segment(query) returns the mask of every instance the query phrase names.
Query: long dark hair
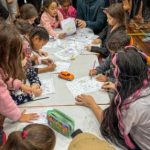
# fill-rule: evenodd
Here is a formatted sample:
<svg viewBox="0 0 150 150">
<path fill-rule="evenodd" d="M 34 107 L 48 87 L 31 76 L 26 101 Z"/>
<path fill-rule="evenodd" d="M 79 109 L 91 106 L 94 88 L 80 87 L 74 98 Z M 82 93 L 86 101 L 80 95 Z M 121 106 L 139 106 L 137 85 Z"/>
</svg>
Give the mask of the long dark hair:
<svg viewBox="0 0 150 150">
<path fill-rule="evenodd" d="M 121 100 L 120 102 L 119 96 L 115 101 L 116 94 L 111 102 L 110 107 L 104 110 L 104 115 L 103 120 L 101 126 L 101 132 L 104 137 L 105 138 L 115 144 L 121 147 L 125 147 L 129 148 L 129 147 L 126 143 L 119 129 L 119 125 L 118 127 L 119 122 L 117 114 L 117 112 L 118 106 L 120 110 L 121 109 L 123 102 L 136 91 L 142 88 L 145 80 L 148 80 L 148 69 L 146 61 L 146 59 L 141 53 L 137 52 L 135 48 L 131 47 L 133 48 L 128 48 L 124 51 L 118 52 L 116 60 L 116 63 L 119 69 L 119 71 L 118 76 L 115 71 L 114 76 L 117 76 L 117 78 L 118 83 L 116 87 L 118 93 L 119 93 Z"/>
<path fill-rule="evenodd" d="M 24 131 L 15 131 L 11 133 L 8 137 L 8 139 L 6 143 L 3 147 L 2 150 L 53 150 L 55 145 L 56 139 L 54 131 L 52 129 L 45 125 L 39 124 L 31 124 L 27 126 L 22 130 Z"/>
<path fill-rule="evenodd" d="M 22 45 L 22 41 L 19 34 L 12 25 L 3 24 L 0 28 L 0 57 L 1 55 L 0 62 L 0 68 L 3 70 L 5 78 L 4 80 L 8 80 L 11 76 L 14 79 L 18 79 L 23 80 L 24 76 L 24 75 L 21 63 Z"/>
</svg>

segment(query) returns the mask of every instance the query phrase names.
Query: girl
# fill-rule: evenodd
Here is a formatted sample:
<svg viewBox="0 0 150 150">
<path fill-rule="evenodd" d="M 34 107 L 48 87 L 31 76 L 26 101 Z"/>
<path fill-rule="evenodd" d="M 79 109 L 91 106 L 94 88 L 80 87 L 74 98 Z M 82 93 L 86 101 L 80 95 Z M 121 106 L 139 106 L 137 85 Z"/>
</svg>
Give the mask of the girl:
<svg viewBox="0 0 150 150">
<path fill-rule="evenodd" d="M 116 80 L 116 84 L 108 83 L 103 85 L 103 89 L 112 89 L 116 91 L 116 94 L 111 102 L 110 106 L 106 109 L 104 111 L 95 103 L 94 99 L 90 96 L 85 95 L 81 95 L 76 97 L 77 104 L 78 104 L 90 107 L 94 112 L 97 118 L 101 124 L 101 132 L 104 137 L 117 145 L 125 149 L 125 147 L 129 149 L 138 150 L 142 149 L 143 150 L 150 150 L 150 115 L 149 111 L 150 105 L 150 70 L 147 64 L 146 59 L 146 55 L 136 51 L 135 47 L 127 47 L 124 51 L 116 53 L 113 58 L 112 62 L 114 66 L 114 75 Z"/>
<path fill-rule="evenodd" d="M 53 62 L 52 60 L 48 59 L 42 60 L 42 62 L 40 60 L 39 54 L 40 56 L 44 55 L 45 56 L 49 55 L 47 53 L 40 50 L 44 44 L 45 45 L 48 42 L 49 38 L 49 36 L 46 30 L 42 27 L 38 27 L 38 26 L 34 28 L 30 24 L 23 20 L 19 19 L 18 18 L 15 22 L 15 25 L 16 27 L 19 31 L 23 40 L 23 49 L 25 54 L 27 58 L 27 62 L 26 69 L 28 68 L 32 68 L 32 73 L 36 74 L 35 72 L 36 71 L 38 73 L 42 73 L 52 71 L 54 70 L 56 66 Z M 49 66 L 42 68 L 35 68 L 35 71 L 34 70 L 33 66 L 38 63 L 42 63 L 47 64 Z M 29 70 L 25 71 L 28 72 L 28 71 Z M 30 74 L 30 71 L 29 72 Z"/>
<path fill-rule="evenodd" d="M 59 9 L 60 11 L 63 15 L 64 19 L 69 18 L 69 17 L 76 18 L 77 17 L 77 13 L 74 7 L 70 5 L 72 4 L 71 1 L 72 0 L 61 0 L 60 2 L 61 8 Z"/>
<path fill-rule="evenodd" d="M 38 56 L 43 56 L 41 55 L 47 56 L 48 54 L 42 51 L 41 50 L 44 45 L 48 42 L 49 38 L 48 32 L 42 27 L 38 27 L 38 26 L 31 30 L 31 31 L 29 35 L 30 46 L 32 49 L 32 57 L 31 59 L 33 60 L 35 57 L 35 59 L 33 62 L 32 60 L 32 64 L 33 65 L 37 64 L 42 63 L 47 65 L 47 67 L 42 68 L 38 68 L 35 70 L 39 73 L 41 73 L 53 71 L 55 70 L 56 66 L 53 62 L 53 60 L 49 59 L 40 60 L 40 57 Z M 30 54 L 27 52 L 29 56 L 30 58 L 31 56 L 31 52 Z M 36 60 L 36 58 L 38 58 L 37 62 Z"/>
<path fill-rule="evenodd" d="M 92 52 L 101 53 L 99 54 L 103 55 L 101 56 L 106 58 L 110 53 L 106 47 L 107 42 L 111 39 L 113 39 L 113 36 L 114 38 L 119 31 L 120 35 L 123 31 L 125 33 L 126 28 L 125 27 L 125 14 L 122 4 L 119 3 L 113 4 L 111 6 L 106 9 L 105 8 L 105 12 L 107 16 L 107 21 L 109 26 L 105 27 L 101 33 L 99 34 L 99 38 L 94 40 L 92 43 L 95 44 L 101 44 L 101 47 L 92 46 L 88 46 L 86 47 L 87 49 L 88 50 Z"/>
<path fill-rule="evenodd" d="M 19 17 L 24 20 L 33 25 L 34 24 L 37 17 L 38 17 L 38 13 L 35 7 L 31 4 L 24 4 L 20 9 L 20 16 Z"/>
<path fill-rule="evenodd" d="M 55 145 L 56 139 L 55 134 L 52 129 L 45 125 L 39 124 L 29 124 L 31 125 L 27 125 L 23 130 L 24 131 L 15 131 L 11 133 L 8 137 L 8 139 L 6 143 L 3 147 L 2 150 L 53 150 Z"/>
<path fill-rule="evenodd" d="M 59 33 L 59 34 L 54 31 L 54 29 L 60 27 L 60 23 L 63 19 L 63 15 L 61 13 L 58 9 L 59 4 L 58 3 L 56 0 L 45 0 L 43 4 L 43 11 L 44 11 L 41 16 L 41 20 L 40 22 L 43 27 L 47 30 L 50 35 L 56 38 L 64 39 L 63 38 L 65 37 L 65 33 Z"/>
<path fill-rule="evenodd" d="M 27 61 L 27 60 L 24 53 L 23 52 L 22 61 L 22 66 L 24 69 L 24 70 L 26 77 L 24 77 L 24 83 L 26 83 L 26 78 L 29 81 L 30 85 L 25 85 L 27 84 L 21 85 L 25 87 L 25 90 L 23 91 L 16 89 L 18 90 L 14 89 L 10 89 L 10 93 L 13 99 L 16 103 L 18 105 L 31 101 L 33 101 L 33 96 L 37 97 L 41 95 L 42 93 L 41 86 L 40 88 L 41 84 L 41 83 L 37 74 L 37 73 L 34 68 L 30 67 L 31 68 L 25 68 Z"/>
<path fill-rule="evenodd" d="M 90 70 L 89 75 L 92 76 L 99 74 L 101 74 L 97 77 L 96 78 L 97 80 L 103 82 L 109 81 L 114 82 L 114 78 L 112 68 L 113 68 L 112 65 L 111 60 L 112 62 L 112 56 L 119 51 L 123 50 L 124 47 L 130 44 L 130 38 L 124 30 L 123 32 L 119 32 L 115 34 L 116 36 L 112 38 L 111 37 L 109 41 L 108 41 L 106 46 L 109 51 L 110 51 L 110 55 L 95 69 Z"/>
<path fill-rule="evenodd" d="M 9 25 L 0 24 L 0 57 L 1 55 L 0 62 L 0 108 L 0 114 L 14 121 L 18 121 L 27 122 L 38 118 L 38 115 L 34 113 L 30 114 L 25 114 L 25 111 L 21 113 L 19 109 L 11 97 L 9 91 L 9 89 L 19 89 L 26 90 L 26 87 L 22 86 L 23 85 L 21 81 L 17 79 L 19 76 L 19 79 L 22 79 L 23 75 L 20 59 L 21 59 L 22 47 L 22 42 L 19 35 L 14 29 L 14 28 Z M 0 126 L 0 133 L 4 133 L 2 131 L 3 121 L 2 124 Z M 13 55 L 15 55 L 15 60 L 14 58 Z"/>
</svg>

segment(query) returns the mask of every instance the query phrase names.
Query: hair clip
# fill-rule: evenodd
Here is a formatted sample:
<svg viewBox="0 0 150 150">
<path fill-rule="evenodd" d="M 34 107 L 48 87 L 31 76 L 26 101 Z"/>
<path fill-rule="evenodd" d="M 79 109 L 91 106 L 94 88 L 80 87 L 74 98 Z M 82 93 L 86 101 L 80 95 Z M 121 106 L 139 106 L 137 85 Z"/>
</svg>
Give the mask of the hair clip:
<svg viewBox="0 0 150 150">
<path fill-rule="evenodd" d="M 22 131 L 21 135 L 24 140 L 26 138 L 28 134 L 27 131 Z"/>
<path fill-rule="evenodd" d="M 132 45 L 128 45 L 124 47 L 126 48 L 125 49 L 131 48 L 135 48 L 136 47 Z"/>
</svg>

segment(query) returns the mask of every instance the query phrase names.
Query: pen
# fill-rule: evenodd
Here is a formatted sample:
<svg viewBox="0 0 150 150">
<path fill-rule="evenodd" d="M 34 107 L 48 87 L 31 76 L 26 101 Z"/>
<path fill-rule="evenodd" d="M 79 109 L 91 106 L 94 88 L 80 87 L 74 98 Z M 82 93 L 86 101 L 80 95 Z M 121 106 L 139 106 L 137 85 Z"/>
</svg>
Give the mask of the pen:
<svg viewBox="0 0 150 150">
<path fill-rule="evenodd" d="M 37 98 L 39 97 L 35 98 L 34 98 L 33 102 L 34 101 L 45 99 L 49 98 L 48 95 L 47 97 L 43 97 L 39 98 L 41 97 Z"/>
</svg>

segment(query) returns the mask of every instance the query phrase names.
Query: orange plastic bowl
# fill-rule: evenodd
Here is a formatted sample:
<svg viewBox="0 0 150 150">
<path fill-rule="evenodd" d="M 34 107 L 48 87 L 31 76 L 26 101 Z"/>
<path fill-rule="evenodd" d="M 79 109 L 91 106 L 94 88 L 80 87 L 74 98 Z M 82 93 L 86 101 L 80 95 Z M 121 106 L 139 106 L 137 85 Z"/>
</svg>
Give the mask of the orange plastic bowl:
<svg viewBox="0 0 150 150">
<path fill-rule="evenodd" d="M 59 77 L 66 80 L 72 81 L 74 79 L 74 75 L 71 73 L 64 71 L 63 71 L 59 73 L 58 76 Z"/>
</svg>

